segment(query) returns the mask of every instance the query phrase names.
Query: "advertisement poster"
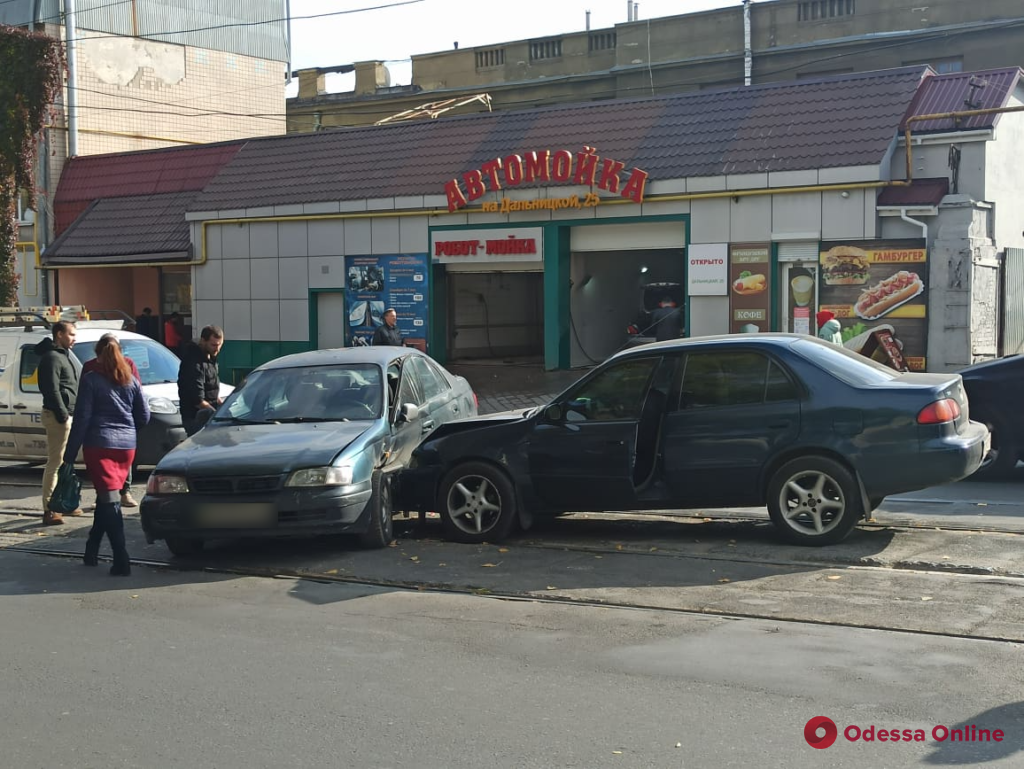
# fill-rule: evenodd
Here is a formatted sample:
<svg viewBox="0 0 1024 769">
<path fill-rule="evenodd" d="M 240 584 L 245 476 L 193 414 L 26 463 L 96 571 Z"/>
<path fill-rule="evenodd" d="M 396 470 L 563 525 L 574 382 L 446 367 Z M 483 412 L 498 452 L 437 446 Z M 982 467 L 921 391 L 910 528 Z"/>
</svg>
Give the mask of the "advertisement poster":
<svg viewBox="0 0 1024 769">
<path fill-rule="evenodd" d="M 362 338 L 369 344 L 377 327 L 383 324 L 383 314 L 387 308 L 394 308 L 397 315 L 397 325 L 406 344 L 426 352 L 428 320 L 428 254 L 401 254 L 381 256 L 346 256 L 346 269 L 345 305 L 347 315 L 346 344 L 351 347 L 357 338 Z"/>
<path fill-rule="evenodd" d="M 769 244 L 732 244 L 729 249 L 730 321 L 730 333 L 757 333 L 771 330 L 771 250 Z"/>
<path fill-rule="evenodd" d="M 922 371 L 926 369 L 928 272 L 926 245 L 924 240 L 899 240 L 832 243 L 822 243 L 820 250 L 820 309 L 833 312 L 841 324 L 844 344 L 849 349 L 871 355 L 890 365 L 904 362 L 910 370 Z M 887 354 L 887 347 L 895 354 Z"/>
<path fill-rule="evenodd" d="M 687 293 L 691 296 L 724 296 L 729 293 L 728 282 L 728 244 L 691 244 L 687 250 Z"/>
</svg>

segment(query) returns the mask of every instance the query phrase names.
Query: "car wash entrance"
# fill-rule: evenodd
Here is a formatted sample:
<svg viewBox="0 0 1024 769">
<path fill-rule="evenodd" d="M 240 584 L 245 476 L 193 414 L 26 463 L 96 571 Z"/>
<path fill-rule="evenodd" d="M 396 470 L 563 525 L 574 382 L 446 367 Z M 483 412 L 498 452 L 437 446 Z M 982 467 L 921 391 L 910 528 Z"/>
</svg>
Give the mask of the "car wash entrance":
<svg viewBox="0 0 1024 769">
<path fill-rule="evenodd" d="M 672 326 L 682 332 L 685 326 L 686 304 L 684 295 L 686 226 L 682 221 L 578 226 L 571 229 L 570 303 L 571 366 L 584 366 L 599 362 L 619 350 L 656 339 L 653 312 L 663 300 L 678 311 L 678 326 Z"/>
<path fill-rule="evenodd" d="M 544 322 L 543 279 L 543 245 L 541 228 L 502 228 L 490 229 L 434 231 L 431 238 L 431 252 L 434 265 L 443 265 L 446 301 L 445 317 L 447 360 L 509 358 L 542 359 Z"/>
</svg>

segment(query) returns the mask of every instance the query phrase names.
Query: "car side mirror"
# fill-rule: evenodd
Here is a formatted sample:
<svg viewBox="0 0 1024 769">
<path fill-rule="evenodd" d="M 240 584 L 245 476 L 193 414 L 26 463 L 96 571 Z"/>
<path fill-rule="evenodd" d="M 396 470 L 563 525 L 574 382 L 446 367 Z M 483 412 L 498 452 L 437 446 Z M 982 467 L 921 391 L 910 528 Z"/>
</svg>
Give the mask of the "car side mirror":
<svg viewBox="0 0 1024 769">
<path fill-rule="evenodd" d="M 562 405 L 557 403 L 547 406 L 543 413 L 546 420 L 553 423 L 557 423 L 563 421 L 565 413 Z"/>
<path fill-rule="evenodd" d="M 205 408 L 198 411 L 195 418 L 195 422 L 200 428 L 205 426 L 209 421 L 211 417 L 215 414 L 215 410 L 211 408 Z"/>
<path fill-rule="evenodd" d="M 411 422 L 419 418 L 419 408 L 416 404 L 410 403 L 405 403 L 400 406 L 397 421 L 398 423 Z"/>
</svg>

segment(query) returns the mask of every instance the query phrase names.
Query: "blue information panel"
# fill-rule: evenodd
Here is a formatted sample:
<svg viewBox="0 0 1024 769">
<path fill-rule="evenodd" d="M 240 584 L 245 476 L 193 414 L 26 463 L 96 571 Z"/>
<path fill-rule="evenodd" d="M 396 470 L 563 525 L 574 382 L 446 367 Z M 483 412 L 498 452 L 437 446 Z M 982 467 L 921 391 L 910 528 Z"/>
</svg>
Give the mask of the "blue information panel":
<svg viewBox="0 0 1024 769">
<path fill-rule="evenodd" d="M 346 288 L 345 292 L 347 319 L 346 344 L 350 346 L 360 337 L 369 343 L 377 327 L 383 324 L 383 313 L 388 308 L 394 308 L 397 314 L 397 324 L 406 345 L 416 347 L 426 353 L 428 321 L 428 254 L 423 253 L 374 256 L 346 256 Z"/>
</svg>

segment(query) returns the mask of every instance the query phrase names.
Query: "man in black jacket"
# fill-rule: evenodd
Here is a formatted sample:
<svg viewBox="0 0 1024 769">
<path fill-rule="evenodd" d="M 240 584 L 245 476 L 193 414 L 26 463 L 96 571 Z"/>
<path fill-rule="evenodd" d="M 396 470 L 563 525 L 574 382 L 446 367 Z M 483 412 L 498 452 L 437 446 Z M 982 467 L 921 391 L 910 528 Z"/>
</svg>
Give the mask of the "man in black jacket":
<svg viewBox="0 0 1024 769">
<path fill-rule="evenodd" d="M 378 327 L 375 331 L 372 340 L 372 346 L 384 345 L 397 346 L 403 346 L 402 336 L 400 331 L 397 327 L 397 312 L 392 308 L 387 308 L 383 315 L 383 325 Z"/>
<path fill-rule="evenodd" d="M 43 400 L 41 420 L 45 430 L 47 447 L 47 461 L 44 472 L 42 485 L 43 525 L 58 525 L 63 523 L 62 515 L 49 511 L 48 505 L 56 484 L 56 476 L 62 462 L 71 427 L 71 416 L 74 410 L 79 382 L 78 372 L 71 360 L 70 351 L 75 342 L 76 329 L 73 323 L 58 320 L 51 328 L 52 338 L 47 338 L 38 343 L 33 350 L 39 357 L 37 373 L 39 389 Z M 79 509 L 69 514 L 80 516 L 83 512 Z"/>
<path fill-rule="evenodd" d="M 178 375 L 178 388 L 180 407 L 183 425 L 188 436 L 194 435 L 201 428 L 196 422 L 197 413 L 203 409 L 215 408 L 221 404 L 219 374 L 217 359 L 224 340 L 224 331 L 217 326 L 209 325 L 202 329 L 198 344 L 189 342 L 185 347 Z"/>
</svg>

